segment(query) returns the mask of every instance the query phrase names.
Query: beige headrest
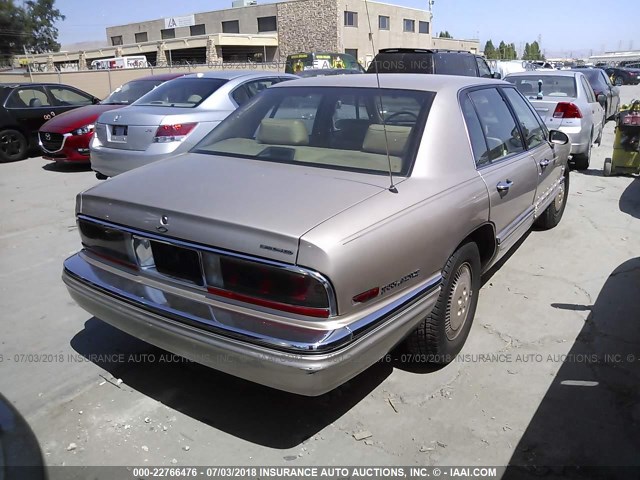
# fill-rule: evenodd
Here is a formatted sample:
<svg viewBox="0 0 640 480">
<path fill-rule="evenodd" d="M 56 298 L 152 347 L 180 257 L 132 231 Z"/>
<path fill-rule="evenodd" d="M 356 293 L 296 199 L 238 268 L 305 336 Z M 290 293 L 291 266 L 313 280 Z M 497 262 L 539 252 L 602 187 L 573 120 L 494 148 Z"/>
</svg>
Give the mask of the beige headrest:
<svg viewBox="0 0 640 480">
<path fill-rule="evenodd" d="M 266 118 L 261 121 L 256 138 L 258 142 L 265 144 L 284 145 L 308 145 L 309 141 L 307 129 L 303 121 L 299 119 L 280 119 Z"/>
<path fill-rule="evenodd" d="M 411 129 L 409 126 L 386 125 L 386 127 L 381 124 L 371 124 L 368 129 L 363 143 L 362 150 L 366 152 L 381 154 L 386 154 L 387 150 L 386 143 L 388 142 L 389 155 L 400 156 L 403 154 Z M 385 127 L 386 129 L 386 139 L 385 136 Z"/>
</svg>

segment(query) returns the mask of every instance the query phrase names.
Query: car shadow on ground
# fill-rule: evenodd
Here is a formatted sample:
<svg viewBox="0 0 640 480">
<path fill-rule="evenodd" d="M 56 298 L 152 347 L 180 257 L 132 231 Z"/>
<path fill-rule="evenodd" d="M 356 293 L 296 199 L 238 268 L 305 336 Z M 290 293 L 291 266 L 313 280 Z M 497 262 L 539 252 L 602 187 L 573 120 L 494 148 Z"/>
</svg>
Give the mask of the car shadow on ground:
<svg viewBox="0 0 640 480">
<path fill-rule="evenodd" d="M 242 439 L 271 448 L 284 449 L 295 447 L 339 418 L 364 398 L 384 380 L 393 370 L 389 363 L 379 362 L 345 384 L 320 397 L 305 397 L 276 390 L 237 378 L 175 356 L 121 331 L 94 317 L 86 322 L 83 330 L 76 334 L 70 343 L 73 349 L 105 370 L 131 388 L 165 405 L 207 425 Z M 129 361 L 120 363 L 106 363 L 95 360 L 122 353 Z M 173 357 L 169 362 L 159 361 L 163 358 Z M 148 361 L 152 353 L 156 361 Z"/>
<path fill-rule="evenodd" d="M 567 357 L 548 360 L 563 362 L 515 450 L 503 479 L 554 478 L 636 478 L 640 461 L 640 341 L 640 257 L 625 261 L 610 275 L 593 305 L 580 305 L 556 303 L 551 307 L 567 310 L 590 310 L 589 314 Z M 627 470 L 622 466 L 636 466 Z"/>
<path fill-rule="evenodd" d="M 640 218 L 640 177 L 636 177 L 634 181 L 629 184 L 629 185 L 622 194 L 619 201 L 619 207 L 622 212 L 630 215 L 636 218 Z"/>
<path fill-rule="evenodd" d="M 590 176 L 600 176 L 600 177 L 604 176 L 602 170 L 600 169 L 589 169 L 581 170 L 571 169 L 572 174 L 573 173 Z"/>
<path fill-rule="evenodd" d="M 42 166 L 42 169 L 51 172 L 64 173 L 68 173 L 87 172 L 91 170 L 90 164 L 66 163 L 61 163 L 53 161 Z"/>
</svg>

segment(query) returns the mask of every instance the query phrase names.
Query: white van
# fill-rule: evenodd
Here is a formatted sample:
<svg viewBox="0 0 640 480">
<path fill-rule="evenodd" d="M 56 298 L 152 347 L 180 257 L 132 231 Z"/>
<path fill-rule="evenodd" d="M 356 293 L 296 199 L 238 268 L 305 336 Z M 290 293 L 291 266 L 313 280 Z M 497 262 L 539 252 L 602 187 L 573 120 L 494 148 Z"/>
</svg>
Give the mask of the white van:
<svg viewBox="0 0 640 480">
<path fill-rule="evenodd" d="M 91 69 L 99 70 L 112 69 L 139 68 L 145 68 L 149 66 L 145 55 L 140 55 L 139 56 L 119 57 L 96 60 L 91 61 Z"/>
</svg>

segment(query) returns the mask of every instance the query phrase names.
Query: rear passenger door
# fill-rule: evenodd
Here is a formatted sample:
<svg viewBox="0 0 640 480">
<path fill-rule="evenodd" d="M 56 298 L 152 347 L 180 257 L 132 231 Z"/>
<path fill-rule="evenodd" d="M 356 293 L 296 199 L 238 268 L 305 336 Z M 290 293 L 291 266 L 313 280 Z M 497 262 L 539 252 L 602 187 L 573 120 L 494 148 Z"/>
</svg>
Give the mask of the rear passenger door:
<svg viewBox="0 0 640 480">
<path fill-rule="evenodd" d="M 508 105 L 496 87 L 469 90 L 461 95 L 461 106 L 473 148 L 476 166 L 487 187 L 490 203 L 490 220 L 495 226 L 497 239 L 500 249 L 508 249 L 533 223 L 534 203 L 538 181 L 538 168 L 531 154 L 526 150 L 520 131 Z"/>
</svg>

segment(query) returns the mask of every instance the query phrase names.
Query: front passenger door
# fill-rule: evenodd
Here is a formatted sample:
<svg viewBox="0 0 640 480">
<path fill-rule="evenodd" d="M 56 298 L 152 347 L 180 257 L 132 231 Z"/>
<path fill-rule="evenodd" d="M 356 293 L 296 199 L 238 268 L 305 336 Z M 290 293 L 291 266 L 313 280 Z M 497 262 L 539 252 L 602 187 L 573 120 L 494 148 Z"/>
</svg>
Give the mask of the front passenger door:
<svg viewBox="0 0 640 480">
<path fill-rule="evenodd" d="M 525 148 L 518 126 L 506 102 L 495 87 L 471 90 L 468 94 L 462 94 L 461 103 L 465 119 L 472 141 L 475 159 L 478 171 L 486 185 L 490 202 L 490 220 L 495 226 L 496 234 L 500 250 L 507 250 L 533 223 L 533 206 L 536 193 L 538 178 L 537 166 L 529 152 Z"/>
<path fill-rule="evenodd" d="M 541 206 L 546 204 L 563 172 L 563 164 L 558 160 L 552 145 L 548 141 L 548 131 L 539 120 L 529 103 L 519 94 L 515 88 L 504 88 L 503 92 L 511 104 L 519 123 L 526 147 L 538 167 L 538 184 L 535 201 L 535 208 L 539 213 Z"/>
</svg>

